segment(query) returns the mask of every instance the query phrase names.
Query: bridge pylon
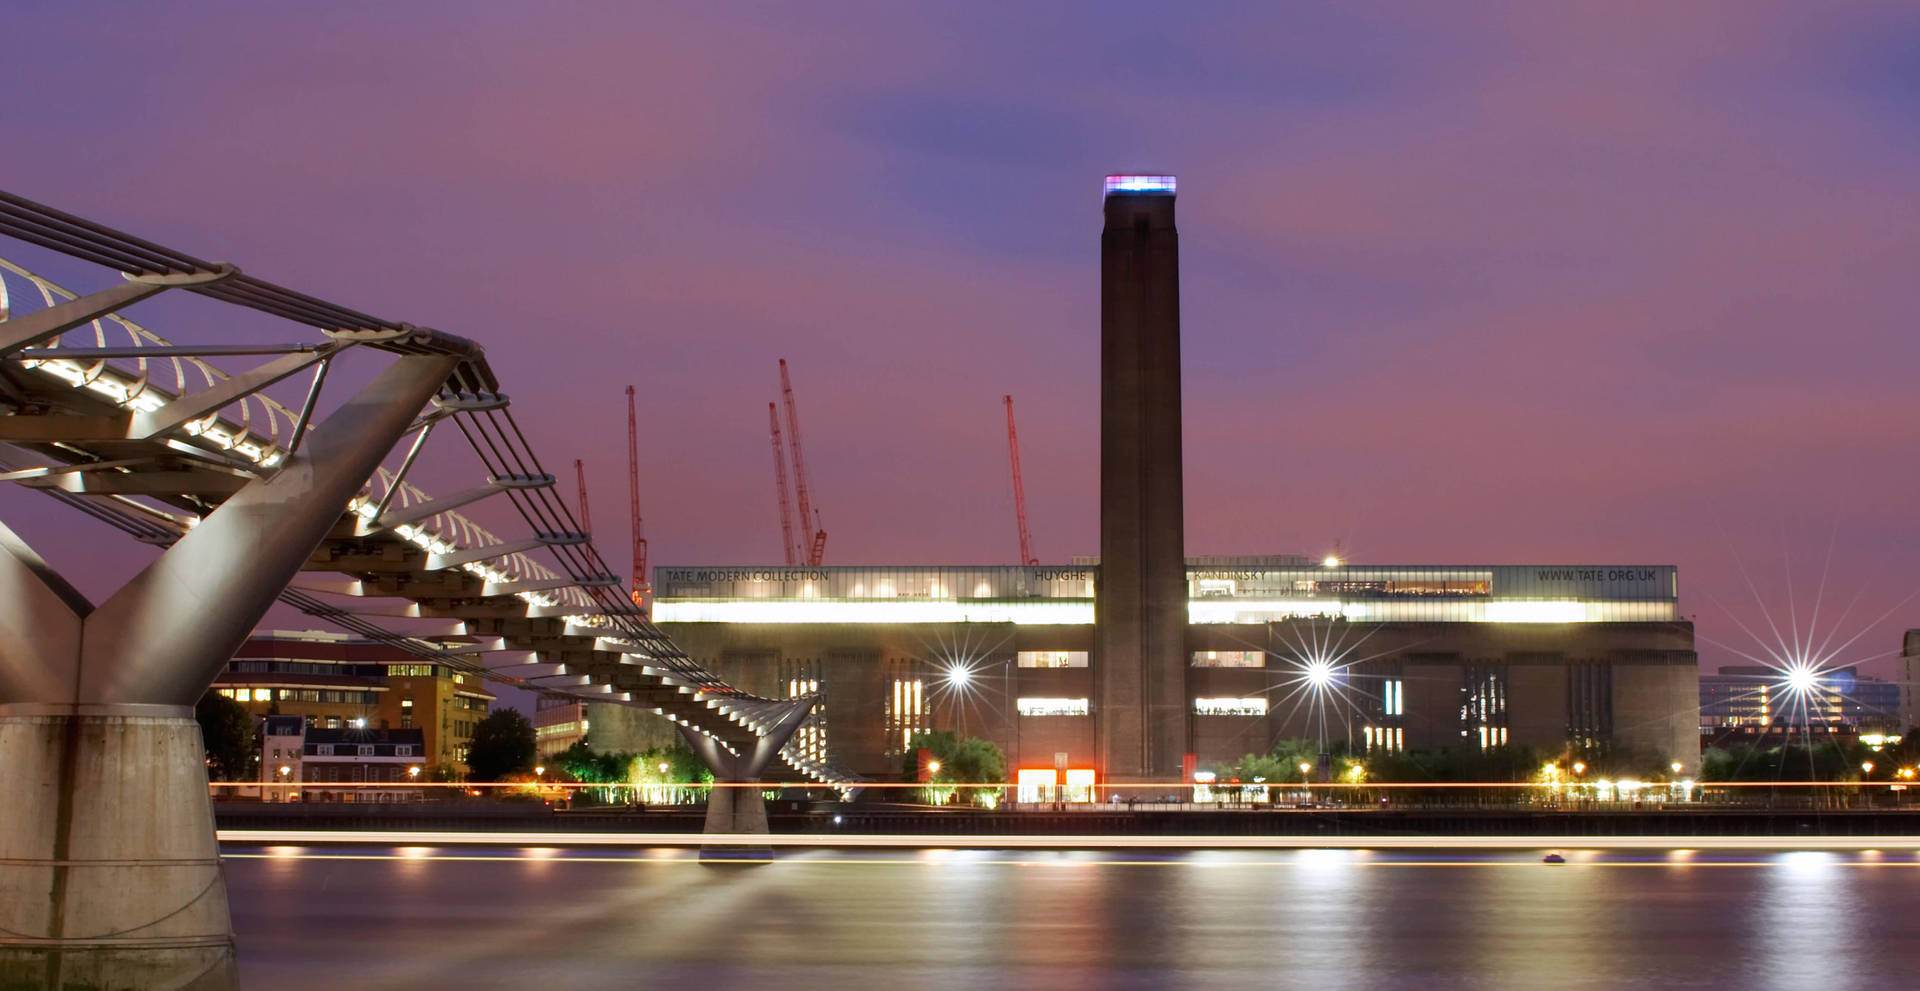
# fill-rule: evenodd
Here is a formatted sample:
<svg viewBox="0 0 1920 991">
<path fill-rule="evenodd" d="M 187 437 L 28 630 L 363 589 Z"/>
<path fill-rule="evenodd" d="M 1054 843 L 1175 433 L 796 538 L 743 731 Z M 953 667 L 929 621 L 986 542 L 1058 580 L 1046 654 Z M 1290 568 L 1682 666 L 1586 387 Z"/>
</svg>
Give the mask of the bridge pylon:
<svg viewBox="0 0 1920 991">
<path fill-rule="evenodd" d="M 341 518 L 342 511 L 462 360 L 459 354 L 403 354 L 311 431 L 278 469 L 247 482 L 122 588 L 97 605 L 88 601 L 10 530 L 0 525 L 0 855 L 0 988 L 149 987 L 224 989 L 236 986 L 232 929 L 206 782 L 205 751 L 192 707 L 291 579 Z M 65 414 L 47 414 L 53 432 Z"/>
<path fill-rule="evenodd" d="M 770 834 L 765 801 L 757 785 L 766 769 L 808 717 L 817 698 L 810 696 L 792 700 L 784 711 L 739 753 L 728 753 L 714 737 L 680 725 L 681 736 L 715 775 L 716 784 L 709 792 L 703 833 L 758 836 Z M 771 857 L 771 845 L 745 841 L 736 843 L 719 842 L 702 845 L 701 859 L 730 859 Z"/>
</svg>

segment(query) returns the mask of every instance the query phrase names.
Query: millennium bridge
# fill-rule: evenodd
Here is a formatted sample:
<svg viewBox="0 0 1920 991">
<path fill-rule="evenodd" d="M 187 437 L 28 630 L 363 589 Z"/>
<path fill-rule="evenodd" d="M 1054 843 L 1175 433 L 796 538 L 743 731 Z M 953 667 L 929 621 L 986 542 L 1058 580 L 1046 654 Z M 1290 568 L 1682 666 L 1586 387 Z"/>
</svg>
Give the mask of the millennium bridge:
<svg viewBox="0 0 1920 991">
<path fill-rule="evenodd" d="M 22 251 L 0 253 L 0 479 L 36 489 L 160 551 L 154 561 L 102 602 L 89 601 L 17 532 L 0 523 L 0 936 L 0 986 L 232 987 L 232 932 L 193 705 L 277 600 L 367 638 L 540 692 L 635 707 L 670 720 L 721 782 L 752 783 L 776 769 L 785 777 L 851 790 L 854 776 L 804 756 L 789 741 L 817 706 L 816 696 L 768 700 L 735 689 L 700 667 L 646 619 L 556 489 L 476 340 L 356 311 L 1 191 L 0 228 Z M 120 311 L 159 294 L 189 294 L 266 316 L 234 322 L 283 328 L 274 339 L 188 343 L 129 320 Z M 705 826 L 711 834 L 765 833 L 766 811 L 757 788 L 713 788 Z M 105 288 L 75 293 L 13 259 L 25 253 L 98 275 Z"/>
</svg>

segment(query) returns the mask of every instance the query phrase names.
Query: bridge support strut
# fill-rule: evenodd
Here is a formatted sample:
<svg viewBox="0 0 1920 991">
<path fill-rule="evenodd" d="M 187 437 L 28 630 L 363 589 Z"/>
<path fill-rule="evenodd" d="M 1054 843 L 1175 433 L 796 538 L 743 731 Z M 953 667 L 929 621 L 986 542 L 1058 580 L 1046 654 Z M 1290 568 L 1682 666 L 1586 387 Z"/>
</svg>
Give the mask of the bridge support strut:
<svg viewBox="0 0 1920 991">
<path fill-rule="evenodd" d="M 206 785 L 205 749 L 191 708 L 459 360 L 451 355 L 403 355 L 328 417 L 278 470 L 249 482 L 126 585 L 98 605 L 89 602 L 10 530 L 0 525 L 0 758 L 5 794 L 0 797 L 0 987 L 55 989 L 74 987 L 231 989 L 236 986 L 231 922 Z"/>
<path fill-rule="evenodd" d="M 799 699 L 742 753 L 729 753 L 712 737 L 681 725 L 680 732 L 686 742 L 715 775 L 717 785 L 710 790 L 703 833 L 758 836 L 770 834 L 765 802 L 757 785 L 769 765 L 804 722 L 811 711 L 813 699 Z M 701 860 L 765 859 L 772 856 L 771 845 L 746 841 L 702 843 Z"/>
</svg>

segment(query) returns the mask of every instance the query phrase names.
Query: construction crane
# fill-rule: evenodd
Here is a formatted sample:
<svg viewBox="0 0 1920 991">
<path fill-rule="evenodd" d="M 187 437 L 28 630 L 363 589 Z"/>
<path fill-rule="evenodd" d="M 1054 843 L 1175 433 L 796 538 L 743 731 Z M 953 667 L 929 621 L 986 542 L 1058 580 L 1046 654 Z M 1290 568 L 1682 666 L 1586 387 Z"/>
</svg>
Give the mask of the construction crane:
<svg viewBox="0 0 1920 991">
<path fill-rule="evenodd" d="M 799 563 L 793 533 L 792 509 L 785 467 L 785 458 L 776 404 L 769 402 L 770 435 L 779 504 L 783 551 L 786 565 L 791 567 Z"/>
<path fill-rule="evenodd" d="M 812 528 L 811 545 L 806 554 L 806 564 L 818 567 L 822 562 L 827 535 L 817 509 L 811 505 L 803 455 L 801 435 L 786 361 L 780 358 L 779 365 L 784 407 L 787 424 L 787 438 L 791 456 L 803 544 L 807 542 L 807 529 Z"/>
<path fill-rule="evenodd" d="M 1007 395 L 1002 397 L 1006 409 L 1008 438 L 1014 500 L 1017 521 L 1020 557 L 1023 564 L 1029 566 L 1038 565 L 1039 561 L 1033 552 L 1026 510 L 1015 421 L 1011 396 Z"/>
<path fill-rule="evenodd" d="M 647 600 L 651 590 L 647 579 L 648 545 L 644 532 L 640 498 L 638 457 L 637 452 L 637 421 L 635 409 L 635 389 L 630 384 L 626 389 L 628 409 L 629 482 L 631 525 L 633 544 L 633 567 L 630 596 L 635 606 L 645 615 L 647 610 Z"/>
<path fill-rule="evenodd" d="M 581 531 L 591 534 L 592 530 L 588 496 L 584 473 L 584 468 L 582 459 L 576 459 L 575 464 L 578 489 L 578 499 Z"/>
</svg>

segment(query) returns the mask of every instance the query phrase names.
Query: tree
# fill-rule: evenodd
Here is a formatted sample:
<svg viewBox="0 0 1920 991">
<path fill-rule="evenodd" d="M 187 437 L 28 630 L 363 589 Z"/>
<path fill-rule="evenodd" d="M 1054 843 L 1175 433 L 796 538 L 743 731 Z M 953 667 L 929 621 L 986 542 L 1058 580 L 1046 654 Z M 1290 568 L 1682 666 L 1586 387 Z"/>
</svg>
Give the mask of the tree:
<svg viewBox="0 0 1920 991">
<path fill-rule="evenodd" d="M 927 750 L 932 759 L 945 761 L 945 756 L 953 751 L 959 741 L 957 734 L 949 730 L 923 730 L 915 733 L 910 737 L 902 757 L 902 776 L 908 780 L 917 780 L 919 772 L 919 750 Z"/>
<path fill-rule="evenodd" d="M 209 690 L 196 705 L 195 714 L 200 727 L 207 758 L 209 777 L 214 780 L 250 780 L 256 750 L 255 726 L 253 716 L 238 701 Z"/>
<path fill-rule="evenodd" d="M 996 744 L 980 738 L 961 738 L 951 731 L 920 731 L 911 737 L 902 761 L 903 776 L 916 779 L 919 771 L 918 751 L 924 749 L 940 764 L 939 769 L 931 774 L 931 783 L 939 785 L 972 784 L 997 786 L 990 788 L 956 789 L 961 796 L 978 804 L 992 805 L 996 803 L 1000 785 L 1006 778 L 1005 756 Z M 956 790 L 949 788 L 926 788 L 928 799 L 940 805 Z"/>
<path fill-rule="evenodd" d="M 491 713 L 476 724 L 468 752 L 469 779 L 478 782 L 497 781 L 510 774 L 531 771 L 535 764 L 536 756 L 535 729 L 525 716 L 513 709 L 502 709 Z"/>
<path fill-rule="evenodd" d="M 626 752 L 601 753 L 594 751 L 584 740 L 575 742 L 570 747 L 551 758 L 551 762 L 574 781 L 585 783 L 608 784 L 626 783 L 631 780 L 634 765 L 638 758 L 637 754 Z"/>
</svg>

